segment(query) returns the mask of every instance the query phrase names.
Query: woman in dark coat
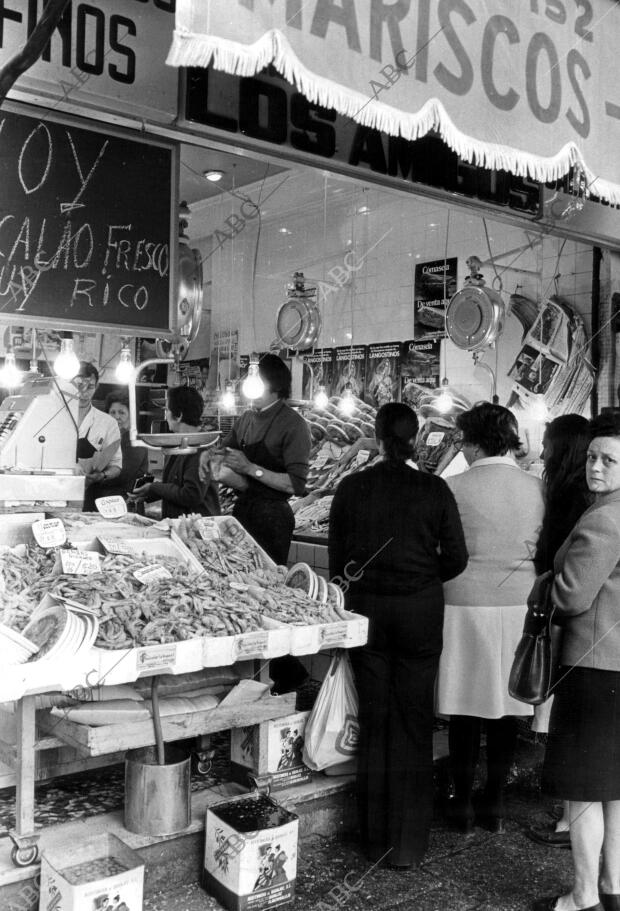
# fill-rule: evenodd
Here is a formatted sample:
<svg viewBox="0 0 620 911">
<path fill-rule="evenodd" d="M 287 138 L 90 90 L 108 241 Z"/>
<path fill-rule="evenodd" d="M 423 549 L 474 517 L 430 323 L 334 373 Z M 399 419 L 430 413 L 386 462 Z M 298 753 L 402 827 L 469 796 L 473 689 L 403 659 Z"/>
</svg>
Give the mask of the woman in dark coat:
<svg viewBox="0 0 620 911">
<path fill-rule="evenodd" d="M 461 523 L 454 499 L 443 479 L 419 472 L 411 459 L 418 427 L 417 415 L 403 403 L 388 403 L 379 409 L 374 428 L 383 459 L 378 465 L 343 479 L 336 491 L 330 513 L 329 544 L 330 577 L 344 581 L 346 607 L 370 618 L 368 645 L 350 652 L 359 696 L 360 744 L 357 789 L 362 844 L 367 855 L 374 863 L 385 856 L 393 867 L 403 869 L 419 864 L 426 850 L 432 814 L 433 788 L 432 741 L 434 686 L 441 647 L 444 604 L 442 582 L 459 574 L 466 567 L 467 555 Z"/>
</svg>

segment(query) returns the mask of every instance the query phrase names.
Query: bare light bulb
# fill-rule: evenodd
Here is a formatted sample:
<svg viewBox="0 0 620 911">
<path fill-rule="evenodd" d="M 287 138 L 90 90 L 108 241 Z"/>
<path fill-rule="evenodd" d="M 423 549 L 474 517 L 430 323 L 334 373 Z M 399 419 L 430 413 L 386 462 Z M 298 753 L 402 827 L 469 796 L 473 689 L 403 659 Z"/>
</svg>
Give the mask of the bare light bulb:
<svg viewBox="0 0 620 911">
<path fill-rule="evenodd" d="M 329 400 L 324 385 L 320 385 L 317 392 L 314 397 L 314 405 L 319 408 L 322 409 L 326 408 L 329 402 Z"/>
<path fill-rule="evenodd" d="M 231 412 L 235 407 L 236 403 L 233 384 L 227 381 L 225 389 L 221 397 L 220 402 L 221 407 Z"/>
<path fill-rule="evenodd" d="M 259 365 L 257 359 L 251 359 L 248 369 L 248 374 L 242 384 L 242 391 L 245 397 L 250 400 L 254 400 L 260 398 L 263 394 L 265 390 L 265 385 L 259 373 Z"/>
<path fill-rule="evenodd" d="M 120 359 L 115 371 L 116 378 L 120 383 L 127 384 L 134 378 L 135 370 L 131 357 L 131 352 L 129 346 L 123 346 L 120 353 Z"/>
<path fill-rule="evenodd" d="M 57 375 L 63 379 L 70 380 L 74 378 L 78 373 L 80 368 L 80 362 L 73 348 L 73 339 L 67 338 L 61 339 L 61 348 L 59 353 L 54 362 L 54 370 Z"/>
<path fill-rule="evenodd" d="M 347 417 L 352 416 L 356 408 L 355 403 L 351 389 L 347 388 L 344 392 L 339 405 L 339 409 L 342 414 Z"/>
<path fill-rule="evenodd" d="M 436 410 L 443 414 L 450 412 L 454 406 L 454 401 L 448 390 L 449 382 L 446 376 L 442 381 L 442 387 L 440 395 L 436 398 L 435 405 Z"/>
<path fill-rule="evenodd" d="M 529 411 L 531 418 L 536 421 L 542 423 L 546 422 L 550 418 L 549 411 L 544 400 L 544 396 L 540 394 L 536 396 L 531 405 Z"/>
<path fill-rule="evenodd" d="M 7 389 L 13 389 L 21 383 L 22 373 L 17 367 L 14 353 L 11 351 L 7 351 L 3 367 L 0 370 L 0 387 Z"/>
</svg>

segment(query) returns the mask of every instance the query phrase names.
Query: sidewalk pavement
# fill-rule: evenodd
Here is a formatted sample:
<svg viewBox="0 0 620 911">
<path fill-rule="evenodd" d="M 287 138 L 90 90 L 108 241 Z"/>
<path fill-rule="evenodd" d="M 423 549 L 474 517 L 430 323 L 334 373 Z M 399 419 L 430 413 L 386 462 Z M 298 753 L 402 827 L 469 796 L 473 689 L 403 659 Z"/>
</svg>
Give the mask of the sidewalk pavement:
<svg viewBox="0 0 620 911">
<path fill-rule="evenodd" d="M 544 827 L 552 825 L 553 801 L 541 795 L 537 788 L 540 748 L 526 749 L 516 779 L 509 789 L 506 834 L 498 836 L 478 827 L 470 838 L 449 830 L 438 810 L 432 831 L 430 848 L 419 870 L 400 873 L 381 867 L 371 868 L 352 839 L 342 840 L 314 835 L 300 845 L 295 899 L 287 906 L 296 911 L 370 911 L 507 911 L 527 911 L 535 898 L 567 892 L 572 882 L 571 852 L 566 849 L 550 848 L 532 842 L 525 833 L 530 826 Z M 219 911 L 221 906 L 195 883 L 171 891 L 152 895 L 145 900 L 144 911 Z"/>
</svg>

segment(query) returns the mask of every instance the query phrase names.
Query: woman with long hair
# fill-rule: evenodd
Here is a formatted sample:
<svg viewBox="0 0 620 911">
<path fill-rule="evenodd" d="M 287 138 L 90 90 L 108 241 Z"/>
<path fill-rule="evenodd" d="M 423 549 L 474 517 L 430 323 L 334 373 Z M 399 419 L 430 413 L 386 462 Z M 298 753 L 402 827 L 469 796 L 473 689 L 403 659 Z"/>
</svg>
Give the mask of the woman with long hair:
<svg viewBox="0 0 620 911">
<path fill-rule="evenodd" d="M 542 456 L 544 463 L 543 480 L 545 484 L 545 512 L 536 548 L 534 562 L 538 575 L 552 569 L 555 555 L 593 499 L 587 484 L 585 469 L 590 433 L 588 419 L 573 413 L 559 416 L 547 424 L 543 438 Z M 570 847 L 568 804 L 565 800 L 561 818 L 550 828 L 531 828 L 527 834 L 533 840 L 550 847 Z M 535 708 L 532 730 L 537 733 L 547 733 L 550 713 L 553 700 L 553 696 Z"/>
</svg>

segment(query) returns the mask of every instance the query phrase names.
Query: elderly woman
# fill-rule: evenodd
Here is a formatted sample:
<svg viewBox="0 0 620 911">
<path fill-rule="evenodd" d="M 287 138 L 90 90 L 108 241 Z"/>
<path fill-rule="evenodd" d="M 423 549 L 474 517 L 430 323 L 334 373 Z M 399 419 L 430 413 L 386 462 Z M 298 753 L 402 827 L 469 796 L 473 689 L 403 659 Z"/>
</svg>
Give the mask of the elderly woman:
<svg viewBox="0 0 620 911">
<path fill-rule="evenodd" d="M 509 697 L 508 676 L 527 610 L 526 601 L 536 575 L 533 561 L 534 549 L 544 512 L 542 481 L 520 470 L 512 455 L 519 447 L 518 425 L 513 413 L 501 406 L 482 402 L 456 418 L 463 439 L 459 443 L 470 470 L 446 480 L 456 499 L 463 526 L 470 561 L 462 574 L 445 585 L 444 649 L 440 661 L 437 696 L 438 713 L 450 716 L 449 749 L 455 792 L 449 811 L 455 826 L 466 834 L 473 832 L 474 819 L 497 834 L 504 831 L 504 790 L 516 747 L 517 715 L 532 715 L 532 708 Z M 478 759 L 483 719 L 486 723 L 487 782 L 476 813 L 471 796 Z"/>
<path fill-rule="evenodd" d="M 379 409 L 374 427 L 382 460 L 379 464 L 343 479 L 337 489 L 330 510 L 329 543 L 330 576 L 351 581 L 345 599 L 347 607 L 370 618 L 368 645 L 350 652 L 359 696 L 360 746 L 358 761 L 358 806 L 362 845 L 372 863 L 385 858 L 393 868 L 405 869 L 418 864 L 426 851 L 432 817 L 433 783 L 432 739 L 434 685 L 441 646 L 444 601 L 441 583 L 460 573 L 468 562 L 462 528 L 453 496 L 443 479 L 419 472 L 411 460 L 418 427 L 417 415 L 403 403 L 388 403 Z"/>
<path fill-rule="evenodd" d="M 535 901 L 534 911 L 618 911 L 620 907 L 620 415 L 607 413 L 590 422 L 591 439 L 586 460 L 586 480 L 595 498 L 555 556 L 555 578 L 552 597 L 564 625 L 560 679 L 556 687 L 543 775 L 543 788 L 569 801 L 570 833 L 575 874 L 573 887 L 569 894 Z"/>
</svg>

